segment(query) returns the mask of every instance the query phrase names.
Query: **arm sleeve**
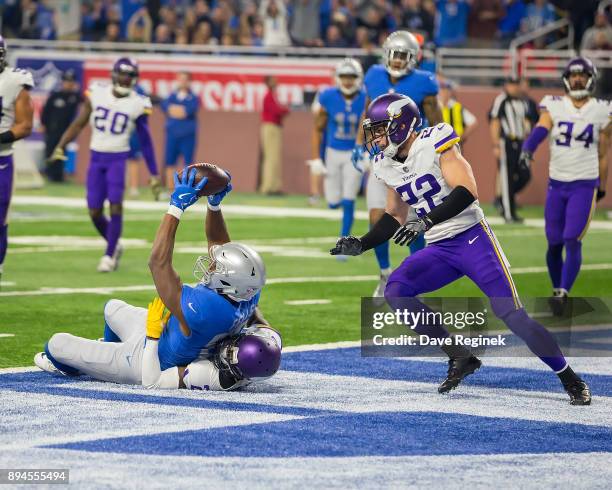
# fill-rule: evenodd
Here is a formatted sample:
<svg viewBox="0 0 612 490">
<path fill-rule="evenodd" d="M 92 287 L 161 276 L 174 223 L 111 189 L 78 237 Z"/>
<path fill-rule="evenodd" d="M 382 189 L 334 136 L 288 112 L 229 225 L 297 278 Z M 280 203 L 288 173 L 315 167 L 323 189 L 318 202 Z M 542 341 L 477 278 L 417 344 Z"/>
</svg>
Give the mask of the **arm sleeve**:
<svg viewBox="0 0 612 490">
<path fill-rule="evenodd" d="M 153 176 L 157 176 L 158 172 L 153 144 L 148 125 L 148 118 L 146 114 L 142 114 L 136 121 L 136 128 L 139 140 L 141 145 L 143 156 L 150 174 Z"/>
<path fill-rule="evenodd" d="M 175 366 L 166 370 L 161 371 L 158 353 L 158 340 L 146 339 L 144 349 L 142 361 L 142 386 L 148 389 L 179 389 L 179 378 L 178 367 Z"/>
<path fill-rule="evenodd" d="M 387 213 L 385 213 L 381 218 L 372 228 L 370 231 L 360 238 L 363 250 L 364 251 L 374 248 L 390 239 L 401 226 L 399 222 L 394 217 Z"/>
<path fill-rule="evenodd" d="M 458 186 L 452 190 L 450 194 L 445 198 L 443 202 L 426 215 L 434 225 L 443 222 L 456 216 L 466 209 L 469 205 L 475 201 L 475 198 L 469 190 L 463 186 Z"/>
</svg>

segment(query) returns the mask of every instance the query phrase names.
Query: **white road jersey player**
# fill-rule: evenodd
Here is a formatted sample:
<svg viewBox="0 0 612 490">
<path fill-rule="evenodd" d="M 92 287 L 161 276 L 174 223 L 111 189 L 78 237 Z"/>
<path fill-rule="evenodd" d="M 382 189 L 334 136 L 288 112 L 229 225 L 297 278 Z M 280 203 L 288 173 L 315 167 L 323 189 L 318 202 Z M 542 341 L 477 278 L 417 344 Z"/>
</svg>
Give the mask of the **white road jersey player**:
<svg viewBox="0 0 612 490">
<path fill-rule="evenodd" d="M 383 151 L 374 157 L 373 169 L 375 176 L 397 191 L 404 202 L 408 203 L 414 209 L 419 217 L 428 213 L 448 196 L 452 190 L 444 180 L 440 166 L 440 154 L 460 141 L 451 125 L 442 123 L 435 126 L 423 129 L 412 145 L 405 161 L 401 162 L 384 155 Z M 428 243 L 450 238 L 475 225 L 485 217 L 477 200 L 456 216 L 437 225 L 426 232 L 425 237 Z"/>
<path fill-rule="evenodd" d="M 0 133 L 10 130 L 15 122 L 15 102 L 22 89 L 29 89 L 34 87 L 34 82 L 31 73 L 25 70 L 17 68 L 7 67 L 0 73 L 0 100 L 1 104 Z M 13 142 L 0 144 L 0 156 L 5 156 L 12 155 L 13 151 Z"/>
</svg>

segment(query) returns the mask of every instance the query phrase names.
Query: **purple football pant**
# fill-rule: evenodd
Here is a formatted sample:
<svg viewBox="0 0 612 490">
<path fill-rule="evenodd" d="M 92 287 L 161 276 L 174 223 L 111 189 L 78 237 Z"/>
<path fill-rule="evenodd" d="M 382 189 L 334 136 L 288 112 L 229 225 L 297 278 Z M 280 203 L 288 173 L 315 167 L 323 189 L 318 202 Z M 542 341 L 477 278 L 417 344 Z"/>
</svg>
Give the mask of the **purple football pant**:
<svg viewBox="0 0 612 490">
<path fill-rule="evenodd" d="M 596 195 L 598 184 L 598 179 L 590 180 L 581 180 L 570 182 L 562 182 L 550 179 L 545 209 L 545 228 L 548 247 L 546 258 L 550 277 L 554 288 L 563 288 L 569 292 L 579 272 L 582 260 L 581 241 L 587 230 L 596 205 Z M 563 260 L 563 251 L 565 247 L 565 260 Z"/>
<path fill-rule="evenodd" d="M 561 371 L 567 364 L 555 340 L 545 328 L 527 315 L 521 304 L 502 250 L 487 222 L 483 221 L 452 238 L 431 243 L 425 248 L 411 255 L 390 275 L 385 292 L 385 298 L 392 307 L 417 311 L 432 311 L 415 296 L 437 290 L 463 276 L 467 276 L 490 298 L 491 306 L 495 314 L 504 321 L 510 330 L 524 340 L 530 349 L 556 372 Z M 448 332 L 440 325 L 417 326 L 414 330 L 420 335 L 440 338 L 449 336 Z"/>
<path fill-rule="evenodd" d="M 12 194 L 13 176 L 14 171 L 13 164 L 13 159 L 11 155 L 7 156 L 0 156 L 0 265 L 2 265 L 5 259 L 8 242 L 8 225 L 7 221 L 9 208 Z"/>
<path fill-rule="evenodd" d="M 112 204 L 122 204 L 125 185 L 125 172 L 127 156 L 129 152 L 113 153 L 107 153 L 91 150 L 91 155 L 87 178 L 87 201 L 89 209 L 102 209 L 106 198 Z"/>
</svg>

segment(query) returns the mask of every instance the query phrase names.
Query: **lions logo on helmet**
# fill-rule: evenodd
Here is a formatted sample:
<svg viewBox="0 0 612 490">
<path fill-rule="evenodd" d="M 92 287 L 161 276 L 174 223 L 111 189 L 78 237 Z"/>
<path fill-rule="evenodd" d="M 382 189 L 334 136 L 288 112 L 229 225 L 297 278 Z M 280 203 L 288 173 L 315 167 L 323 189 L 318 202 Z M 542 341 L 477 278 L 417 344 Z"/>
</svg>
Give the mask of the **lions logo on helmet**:
<svg viewBox="0 0 612 490">
<path fill-rule="evenodd" d="M 421 117 L 418 107 L 411 98 L 400 94 L 385 94 L 378 97 L 371 102 L 367 109 L 363 125 L 366 149 L 373 156 L 381 152 L 386 156 L 392 158 L 396 155 L 399 148 L 421 124 Z M 379 148 L 377 141 L 384 135 L 387 140 L 384 148 Z"/>
<path fill-rule="evenodd" d="M 592 61 L 584 57 L 578 57 L 570 60 L 563 73 L 562 78 L 565 90 L 572 98 L 578 99 L 582 99 L 591 95 L 595 88 L 597 77 L 597 70 Z M 570 81 L 571 75 L 578 73 L 587 75 L 587 80 L 585 84 L 580 80 L 575 80 L 573 85 Z"/>
<path fill-rule="evenodd" d="M 263 261 L 257 252 L 244 244 L 231 242 L 225 244 L 212 246 L 208 255 L 201 256 L 197 259 L 194 269 L 194 276 L 203 284 L 221 294 L 225 294 L 230 298 L 238 302 L 251 300 L 262 288 L 266 281 L 266 273 Z"/>
<path fill-rule="evenodd" d="M 396 31 L 389 35 L 383 44 L 384 60 L 384 64 L 387 71 L 392 77 L 398 78 L 403 76 L 410 72 L 417 66 L 420 56 L 420 46 L 414 35 L 407 31 Z"/>
<path fill-rule="evenodd" d="M 363 70 L 360 63 L 356 60 L 352 58 L 345 58 L 337 64 L 335 71 L 335 82 L 337 86 L 344 95 L 351 96 L 359 90 L 361 89 L 363 80 Z"/>
<path fill-rule="evenodd" d="M 123 96 L 129 95 L 137 82 L 139 74 L 138 65 L 135 60 L 125 57 L 119 59 L 114 63 L 111 75 L 114 91 Z"/>
</svg>

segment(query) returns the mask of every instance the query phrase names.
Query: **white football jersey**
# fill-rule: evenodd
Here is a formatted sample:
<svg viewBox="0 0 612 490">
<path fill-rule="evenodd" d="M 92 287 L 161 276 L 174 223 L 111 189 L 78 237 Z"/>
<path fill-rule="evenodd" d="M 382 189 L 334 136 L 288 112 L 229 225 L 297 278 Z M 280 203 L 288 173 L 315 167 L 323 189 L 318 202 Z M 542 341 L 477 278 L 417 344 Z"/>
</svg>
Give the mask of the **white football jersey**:
<svg viewBox="0 0 612 490">
<path fill-rule="evenodd" d="M 392 160 L 380 153 L 374 158 L 373 170 L 376 177 L 384 181 L 388 186 L 393 187 L 400 196 L 402 200 L 414 208 L 418 216 L 422 216 L 428 213 L 442 202 L 445 197 L 449 195 L 452 189 L 443 178 L 440 165 L 440 154 L 447 149 L 458 143 L 459 139 L 452 127 L 446 123 L 442 123 L 422 130 L 410 148 L 408 156 L 403 164 Z M 485 218 L 477 200 L 463 211 L 456 216 L 432 227 L 425 235 L 426 240 L 430 243 L 453 237 L 473 226 Z"/>
<path fill-rule="evenodd" d="M 90 86 L 86 94 L 92 104 L 92 112 L 90 118 L 90 122 L 92 129 L 90 148 L 95 151 L 111 153 L 116 153 L 129 151 L 129 144 L 130 136 L 135 127 L 135 121 L 143 114 L 150 114 L 152 110 L 152 105 L 149 97 L 141 95 L 133 91 L 126 97 L 117 97 L 113 94 L 112 85 L 95 83 Z"/>
<path fill-rule="evenodd" d="M 609 101 L 592 98 L 580 108 L 576 108 L 568 96 L 548 96 L 544 97 L 540 103 L 541 110 L 549 111 L 553 124 L 549 137 L 550 149 L 550 163 L 549 174 L 551 179 L 566 182 L 578 180 L 595 179 L 599 178 L 599 165 L 598 148 L 600 132 L 606 127 L 610 120 L 612 106 Z"/>
<path fill-rule="evenodd" d="M 1 105 L 0 122 L 0 133 L 8 130 L 14 125 L 15 119 L 15 102 L 22 89 L 27 88 L 32 88 L 34 84 L 33 78 L 31 73 L 23 69 L 7 67 L 0 73 L 0 101 Z M 12 149 L 13 143 L 0 144 L 0 156 L 6 156 L 12 154 Z"/>
</svg>

